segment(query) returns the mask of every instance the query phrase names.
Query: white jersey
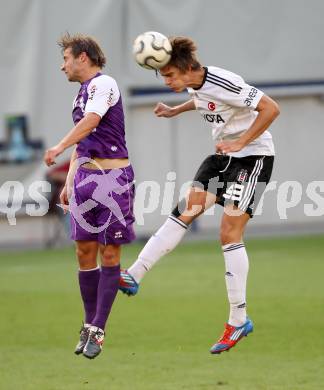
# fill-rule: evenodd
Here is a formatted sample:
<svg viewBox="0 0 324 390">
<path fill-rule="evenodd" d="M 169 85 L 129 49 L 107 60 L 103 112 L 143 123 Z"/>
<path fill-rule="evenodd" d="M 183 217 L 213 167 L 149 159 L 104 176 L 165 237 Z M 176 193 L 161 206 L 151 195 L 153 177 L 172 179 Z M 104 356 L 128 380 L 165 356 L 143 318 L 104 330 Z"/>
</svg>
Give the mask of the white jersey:
<svg viewBox="0 0 324 390">
<path fill-rule="evenodd" d="M 194 101 L 196 108 L 207 122 L 211 124 L 212 128 L 212 134 L 215 144 L 224 140 L 233 140 L 239 138 L 241 134 L 248 130 L 256 118 L 258 114 L 255 110 L 264 93 L 256 88 L 245 83 L 241 76 L 220 68 L 212 66 L 208 66 L 205 70 L 205 74 L 203 82 L 200 88 L 196 89 L 192 88 L 188 88 L 188 92 Z M 266 131 L 257 138 L 238 152 L 228 154 L 237 157 L 243 157 L 251 155 L 274 155 L 274 146 L 272 141 L 272 137 L 269 131 Z"/>
<path fill-rule="evenodd" d="M 116 82 L 113 78 L 107 75 L 102 74 L 97 77 L 93 78 L 88 85 L 87 90 L 88 95 L 88 99 L 85 108 L 85 113 L 92 112 L 96 113 L 102 118 L 106 113 L 110 107 L 114 106 L 118 102 L 120 97 L 120 93 Z"/>
</svg>

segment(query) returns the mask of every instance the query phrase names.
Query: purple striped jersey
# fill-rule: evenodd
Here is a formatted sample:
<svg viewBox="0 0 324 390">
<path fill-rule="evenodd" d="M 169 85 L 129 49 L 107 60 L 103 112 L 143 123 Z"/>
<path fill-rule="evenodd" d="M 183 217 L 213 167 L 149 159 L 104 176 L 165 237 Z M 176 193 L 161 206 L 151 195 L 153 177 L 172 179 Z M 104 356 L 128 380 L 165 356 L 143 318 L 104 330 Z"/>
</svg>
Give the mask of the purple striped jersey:
<svg viewBox="0 0 324 390">
<path fill-rule="evenodd" d="M 93 78 L 81 84 L 80 90 L 74 100 L 72 116 L 75 125 L 88 113 L 92 112 L 98 114 L 101 118 L 98 126 L 86 137 L 79 142 L 77 146 L 77 151 L 78 157 L 87 157 L 92 158 L 96 157 L 103 158 L 128 158 L 128 151 L 126 145 L 125 134 L 124 115 L 121 95 L 119 89 L 115 80 L 110 76 L 97 73 Z"/>
</svg>

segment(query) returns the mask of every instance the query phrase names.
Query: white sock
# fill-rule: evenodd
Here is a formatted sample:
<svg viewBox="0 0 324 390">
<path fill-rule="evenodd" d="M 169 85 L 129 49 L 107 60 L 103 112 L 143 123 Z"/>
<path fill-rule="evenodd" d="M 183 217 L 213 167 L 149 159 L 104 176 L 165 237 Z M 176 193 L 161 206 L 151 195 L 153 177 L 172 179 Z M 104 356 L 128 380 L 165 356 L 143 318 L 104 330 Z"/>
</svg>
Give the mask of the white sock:
<svg viewBox="0 0 324 390">
<path fill-rule="evenodd" d="M 228 323 L 233 326 L 242 326 L 246 321 L 246 285 L 249 266 L 248 257 L 243 243 L 232 243 L 222 246 L 224 254 L 226 271 L 225 276 L 228 298 L 230 305 L 230 313 Z"/>
<path fill-rule="evenodd" d="M 148 241 L 140 253 L 136 261 L 128 270 L 129 274 L 139 283 L 144 276 L 153 266 L 158 260 L 177 246 L 185 234 L 188 228 L 186 224 L 172 215 L 171 215 L 156 233 Z"/>
</svg>

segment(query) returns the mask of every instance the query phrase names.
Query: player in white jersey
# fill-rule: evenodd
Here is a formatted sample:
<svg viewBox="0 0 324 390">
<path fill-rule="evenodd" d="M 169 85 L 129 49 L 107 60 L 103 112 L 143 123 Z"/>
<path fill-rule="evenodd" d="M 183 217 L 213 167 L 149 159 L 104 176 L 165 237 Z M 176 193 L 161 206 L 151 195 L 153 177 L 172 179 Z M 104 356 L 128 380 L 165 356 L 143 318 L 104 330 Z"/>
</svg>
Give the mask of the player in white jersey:
<svg viewBox="0 0 324 390">
<path fill-rule="evenodd" d="M 175 248 L 180 242 L 192 221 L 215 203 L 225 206 L 220 228 L 220 236 L 225 262 L 225 278 L 230 308 L 229 319 L 223 335 L 211 348 L 211 353 L 220 353 L 231 348 L 243 337 L 253 331 L 253 325 L 246 312 L 246 285 L 249 263 L 243 240 L 244 227 L 253 215 L 253 211 L 261 194 L 257 189 L 257 184 L 264 189 L 270 179 L 274 156 L 274 149 L 271 136 L 267 129 L 279 113 L 278 105 L 270 98 L 256 88 L 245 83 L 241 76 L 213 66 L 203 67 L 195 56 L 196 47 L 191 39 L 183 37 L 171 38 L 172 54 L 170 62 L 159 71 L 167 86 L 176 92 L 181 92 L 187 88 L 191 98 L 183 104 L 171 107 L 159 102 L 154 111 L 157 116 L 169 118 L 189 110 L 198 110 L 203 117 L 212 127 L 212 133 L 215 146 L 215 153 L 204 160 L 198 170 L 187 198 L 179 203 L 162 227 L 150 239 L 140 253 L 137 260 L 128 270 L 121 273 L 120 290 L 130 295 L 135 295 L 143 277 L 161 257 Z"/>
</svg>

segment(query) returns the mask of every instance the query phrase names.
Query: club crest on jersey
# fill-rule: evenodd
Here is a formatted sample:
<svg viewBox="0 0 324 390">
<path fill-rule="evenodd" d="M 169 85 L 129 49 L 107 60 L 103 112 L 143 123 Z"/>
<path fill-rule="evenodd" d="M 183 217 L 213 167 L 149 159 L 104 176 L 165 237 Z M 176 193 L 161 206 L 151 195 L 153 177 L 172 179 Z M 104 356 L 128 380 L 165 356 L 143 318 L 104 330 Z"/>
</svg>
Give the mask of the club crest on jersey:
<svg viewBox="0 0 324 390">
<path fill-rule="evenodd" d="M 243 169 L 239 172 L 239 173 L 237 177 L 237 181 L 240 183 L 245 182 L 248 177 L 248 173 L 247 170 Z"/>
<path fill-rule="evenodd" d="M 213 102 L 208 102 L 208 108 L 210 111 L 214 111 L 216 108 L 216 104 Z"/>
</svg>

